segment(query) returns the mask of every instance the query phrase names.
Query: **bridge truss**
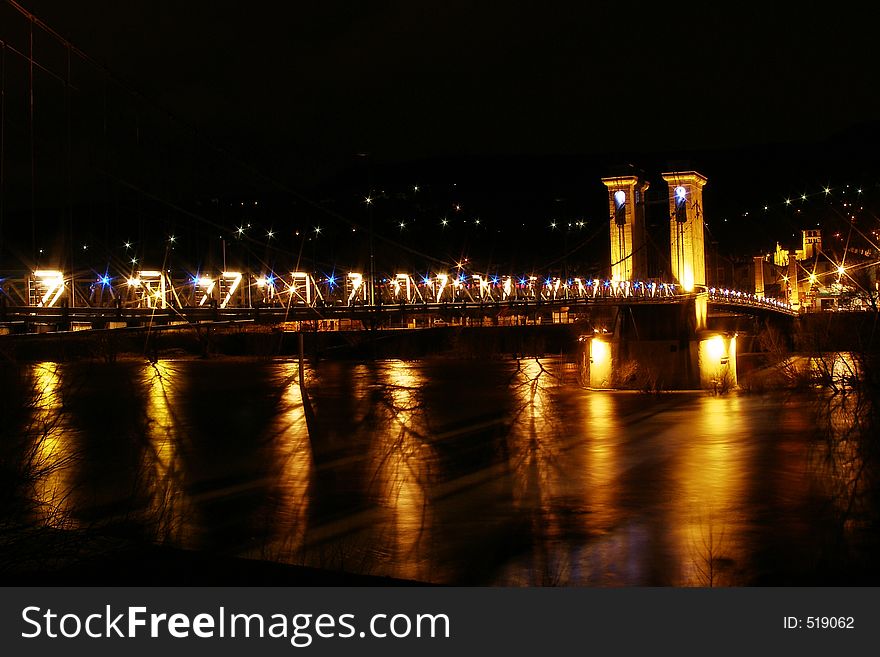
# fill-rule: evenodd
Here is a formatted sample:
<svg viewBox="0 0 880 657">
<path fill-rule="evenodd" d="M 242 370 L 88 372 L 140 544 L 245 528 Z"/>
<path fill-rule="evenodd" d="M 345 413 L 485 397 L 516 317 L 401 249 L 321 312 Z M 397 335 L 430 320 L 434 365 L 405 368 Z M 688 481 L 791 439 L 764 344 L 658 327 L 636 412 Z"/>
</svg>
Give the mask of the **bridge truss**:
<svg viewBox="0 0 880 657">
<path fill-rule="evenodd" d="M 675 284 L 656 281 L 619 281 L 577 277 L 571 279 L 460 274 L 417 277 L 404 273 L 377 280 L 372 288 L 362 274 L 353 271 L 341 279 L 343 284 L 302 271 L 284 275 L 235 272 L 178 276 L 158 270 L 142 270 L 127 278 L 68 276 L 55 270 L 34 272 L 31 276 L 0 279 L 0 323 L 18 322 L 43 323 L 80 323 L 100 326 L 107 322 L 181 322 L 258 320 L 269 322 L 299 321 L 313 319 L 343 319 L 358 320 L 393 314 L 442 314 L 452 312 L 494 314 L 575 313 L 596 305 L 679 304 L 706 294 L 709 304 L 751 312 L 759 311 L 791 315 L 798 314 L 786 303 L 740 291 L 711 288 L 703 292 L 685 292 Z"/>
</svg>

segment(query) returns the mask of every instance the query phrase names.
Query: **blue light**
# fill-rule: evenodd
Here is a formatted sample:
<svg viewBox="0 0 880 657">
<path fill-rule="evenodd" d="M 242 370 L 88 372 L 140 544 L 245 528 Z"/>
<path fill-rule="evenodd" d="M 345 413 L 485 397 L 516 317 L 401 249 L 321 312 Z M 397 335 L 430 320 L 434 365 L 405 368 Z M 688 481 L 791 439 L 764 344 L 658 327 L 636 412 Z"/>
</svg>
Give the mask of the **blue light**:
<svg viewBox="0 0 880 657">
<path fill-rule="evenodd" d="M 527 283 L 527 279 L 524 277 L 519 279 L 519 283 L 521 286 L 525 286 Z"/>
<path fill-rule="evenodd" d="M 617 205 L 619 207 L 625 204 L 626 200 L 626 195 L 624 191 L 619 190 L 614 193 L 614 198 Z"/>
<path fill-rule="evenodd" d="M 195 285 L 197 284 L 199 279 L 198 276 L 192 276 L 191 279 L 192 284 Z"/>
<path fill-rule="evenodd" d="M 110 280 L 109 276 L 104 275 L 100 280 L 100 281 L 104 287 L 108 286 L 110 284 Z"/>
<path fill-rule="evenodd" d="M 547 286 L 551 286 L 552 282 L 553 281 L 549 278 L 545 279 L 545 285 Z"/>
<path fill-rule="evenodd" d="M 336 282 L 336 281 L 335 277 L 331 275 L 331 276 L 328 277 L 328 282 L 331 287 L 335 286 Z"/>
<path fill-rule="evenodd" d="M 675 195 L 678 202 L 682 202 L 686 200 L 687 190 L 682 186 L 677 186 L 675 189 Z"/>
<path fill-rule="evenodd" d="M 274 282 L 275 281 L 275 277 L 271 274 L 266 277 L 266 282 L 270 285 L 272 285 Z"/>
<path fill-rule="evenodd" d="M 430 283 L 430 278 L 426 275 L 424 276 L 422 276 L 422 283 L 426 285 Z"/>
<path fill-rule="evenodd" d="M 493 285 L 498 285 L 499 283 L 499 277 L 497 276 L 493 276 L 495 277 L 492 277 L 491 281 Z"/>
</svg>

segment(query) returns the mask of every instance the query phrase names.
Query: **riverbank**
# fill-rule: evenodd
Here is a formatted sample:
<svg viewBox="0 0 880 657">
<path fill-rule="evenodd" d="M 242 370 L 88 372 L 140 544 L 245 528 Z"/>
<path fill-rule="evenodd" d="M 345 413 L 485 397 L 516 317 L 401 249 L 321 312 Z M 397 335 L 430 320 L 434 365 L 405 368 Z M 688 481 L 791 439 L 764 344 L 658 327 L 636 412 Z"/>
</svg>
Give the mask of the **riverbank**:
<svg viewBox="0 0 880 657">
<path fill-rule="evenodd" d="M 232 356 L 264 358 L 297 356 L 299 351 L 299 333 L 246 324 L 166 326 L 158 330 L 142 328 L 0 336 L 0 359 L 12 362 L 66 362 L 82 360 L 97 360 L 111 362 L 121 357 L 134 356 L 146 358 Z M 331 359 L 411 359 L 448 354 L 464 358 L 559 355 L 572 352 L 576 348 L 578 335 L 589 328 L 579 324 L 553 324 L 512 327 L 471 327 L 449 326 L 420 329 L 302 332 L 305 355 L 310 358 Z"/>
</svg>

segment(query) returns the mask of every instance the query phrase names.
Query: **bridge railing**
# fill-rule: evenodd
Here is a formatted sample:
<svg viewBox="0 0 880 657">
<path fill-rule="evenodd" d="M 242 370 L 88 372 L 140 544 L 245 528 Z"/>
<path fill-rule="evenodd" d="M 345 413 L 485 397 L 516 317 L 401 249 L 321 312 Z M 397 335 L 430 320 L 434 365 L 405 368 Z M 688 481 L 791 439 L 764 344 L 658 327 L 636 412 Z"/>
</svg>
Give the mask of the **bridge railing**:
<svg viewBox="0 0 880 657">
<path fill-rule="evenodd" d="M 595 302 L 673 302 L 692 296 L 676 284 L 654 279 L 629 281 L 582 277 L 521 277 L 472 274 L 417 276 L 402 273 L 378 279 L 372 289 L 362 274 L 350 273 L 339 279 L 303 272 L 285 274 L 245 272 L 186 275 L 157 270 L 139 272 L 127 277 L 91 274 L 67 276 L 60 272 L 34 274 L 17 279 L 6 277 L 0 281 L 5 307 L 38 308 L 109 308 L 117 310 L 154 309 L 192 309 L 201 308 L 219 310 L 363 307 L 398 305 L 426 307 L 439 304 L 460 304 L 478 306 L 489 304 L 587 304 Z M 796 313 L 788 303 L 736 290 L 712 287 L 705 290 L 713 303 L 762 308 L 790 314 Z"/>
<path fill-rule="evenodd" d="M 761 296 L 751 293 L 725 288 L 713 288 L 708 288 L 709 300 L 713 302 L 732 305 L 760 307 L 787 313 L 790 314 L 798 314 L 789 303 L 775 299 Z"/>
</svg>

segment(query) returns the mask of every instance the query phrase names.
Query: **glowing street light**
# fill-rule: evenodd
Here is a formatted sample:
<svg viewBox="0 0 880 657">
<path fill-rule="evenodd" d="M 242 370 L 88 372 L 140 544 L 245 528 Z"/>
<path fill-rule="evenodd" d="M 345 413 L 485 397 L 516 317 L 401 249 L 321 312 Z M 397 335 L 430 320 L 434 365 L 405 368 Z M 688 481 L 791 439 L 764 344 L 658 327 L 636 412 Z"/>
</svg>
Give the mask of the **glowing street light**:
<svg viewBox="0 0 880 657">
<path fill-rule="evenodd" d="M 53 307 L 57 302 L 65 290 L 63 272 L 55 270 L 38 270 L 33 273 L 34 278 L 38 283 L 44 293 L 39 301 L 36 305 L 39 307 Z"/>
<path fill-rule="evenodd" d="M 220 304 L 220 309 L 225 309 L 232 299 L 235 293 L 239 287 L 243 277 L 240 272 L 234 272 L 226 271 L 221 273 L 221 292 L 225 289 L 226 293 Z"/>
</svg>

